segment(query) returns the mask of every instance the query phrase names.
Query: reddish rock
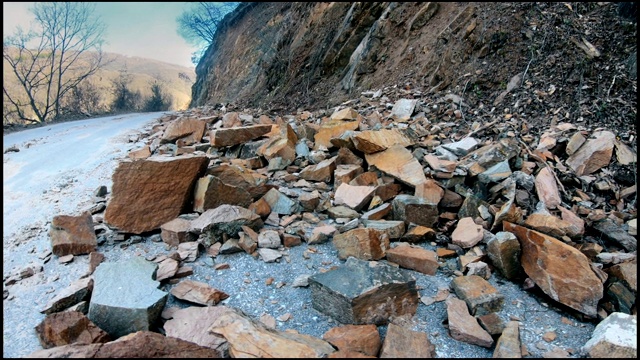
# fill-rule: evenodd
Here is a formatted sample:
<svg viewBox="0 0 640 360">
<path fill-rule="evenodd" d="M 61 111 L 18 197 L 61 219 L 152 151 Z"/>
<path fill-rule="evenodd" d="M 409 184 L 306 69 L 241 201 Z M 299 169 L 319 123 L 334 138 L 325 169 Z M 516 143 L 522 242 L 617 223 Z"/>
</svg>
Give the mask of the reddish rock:
<svg viewBox="0 0 640 360">
<path fill-rule="evenodd" d="M 373 186 L 353 186 L 343 182 L 336 190 L 334 197 L 335 201 L 334 202 L 335 205 L 345 205 L 357 211 L 361 210 L 365 206 L 366 206 L 373 196 L 375 189 Z"/>
<path fill-rule="evenodd" d="M 475 318 L 469 314 L 466 303 L 462 300 L 451 297 L 446 300 L 448 322 L 450 335 L 457 340 L 489 348 L 493 345 L 493 340 L 490 334 L 487 332 L 480 326 Z"/>
<path fill-rule="evenodd" d="M 164 242 L 170 246 L 177 247 L 180 243 L 192 241 L 196 241 L 196 236 L 189 231 L 191 227 L 191 221 L 181 218 L 176 218 L 162 225 L 161 226 L 161 237 Z"/>
<path fill-rule="evenodd" d="M 375 357 L 377 356 L 381 346 L 381 341 L 377 326 L 370 324 L 368 325 L 345 325 L 332 328 L 323 334 L 323 338 L 334 346 L 340 351 L 356 352 Z"/>
<path fill-rule="evenodd" d="M 338 257 L 343 260 L 347 259 L 350 256 L 365 260 L 378 260 L 384 257 L 389 246 L 389 237 L 386 233 L 370 228 L 358 228 L 339 234 L 334 235 L 333 239 L 333 243 L 338 251 Z"/>
<path fill-rule="evenodd" d="M 87 277 L 76 280 L 67 287 L 58 292 L 53 299 L 49 300 L 45 306 L 39 312 L 49 315 L 50 314 L 61 311 L 90 298 L 93 290 L 94 282 L 92 277 Z"/>
<path fill-rule="evenodd" d="M 300 178 L 310 181 L 316 181 L 320 182 L 331 183 L 333 174 L 336 168 L 336 157 L 331 157 L 333 158 L 323 160 L 317 164 L 308 166 L 303 169 L 300 173 Z"/>
<path fill-rule="evenodd" d="M 435 275 L 439 266 L 436 253 L 432 251 L 424 249 L 420 247 L 408 245 L 400 245 L 386 250 L 386 259 L 397 264 L 404 268 L 414 270 L 429 275 Z"/>
<path fill-rule="evenodd" d="M 465 301 L 470 311 L 471 315 L 478 316 L 500 311 L 504 304 L 504 296 L 486 280 L 479 276 L 475 275 L 470 275 L 466 276 L 460 276 L 453 279 L 451 283 L 451 287 L 459 298 Z"/>
<path fill-rule="evenodd" d="M 163 326 L 166 336 L 184 340 L 218 351 L 223 357 L 227 357 L 229 345 L 225 338 L 217 334 L 208 331 L 211 326 L 215 323 L 216 319 L 231 309 L 222 305 L 216 306 L 193 306 L 178 310 L 173 313 L 172 319 L 167 321 Z"/>
<path fill-rule="evenodd" d="M 133 160 L 136 160 L 145 159 L 151 156 L 151 153 L 149 145 L 146 145 L 141 148 L 136 150 L 133 150 L 128 153 L 128 157 Z"/>
<path fill-rule="evenodd" d="M 506 325 L 500 337 L 497 342 L 493 355 L 493 358 L 522 358 L 521 343 L 519 329 L 519 323 L 516 321 L 509 321 Z"/>
<path fill-rule="evenodd" d="M 356 149 L 366 154 L 370 154 L 388 149 L 390 146 L 398 145 L 405 147 L 413 145 L 413 141 L 401 131 L 397 129 L 383 129 L 379 130 L 369 130 L 360 132 L 351 137 L 352 140 Z"/>
<path fill-rule="evenodd" d="M 210 142 L 211 146 L 217 147 L 230 146 L 242 144 L 255 139 L 268 133 L 272 130 L 272 125 L 263 125 L 255 125 L 243 127 L 227 128 L 222 128 L 215 130 L 209 131 Z"/>
<path fill-rule="evenodd" d="M 138 234 L 156 229 L 165 223 L 175 218 L 189 208 L 196 179 L 203 173 L 208 163 L 207 157 L 203 156 L 186 156 L 174 158 L 160 156 L 134 162 L 126 161 L 120 162 L 113 175 L 112 195 L 105 212 L 104 222 L 125 232 Z"/>
<path fill-rule="evenodd" d="M 452 243 L 457 245 L 463 248 L 470 248 L 474 246 L 482 240 L 484 236 L 483 227 L 475 223 L 471 217 L 466 217 L 459 220 L 456 228 L 451 235 Z"/>
<path fill-rule="evenodd" d="M 196 119 L 178 119 L 170 123 L 165 130 L 160 142 L 161 144 L 179 141 L 179 146 L 186 146 L 201 142 L 206 128 L 206 122 Z"/>
<path fill-rule="evenodd" d="M 535 186 L 538 197 L 541 201 L 545 203 L 546 207 L 550 209 L 554 209 L 558 207 L 561 202 L 560 196 L 557 183 L 550 167 L 548 166 L 540 170 L 538 174 L 535 179 Z"/>
<path fill-rule="evenodd" d="M 504 230 L 514 233 L 522 245 L 522 265 L 527 275 L 548 295 L 555 300 L 587 315 L 595 317 L 597 313 L 597 304 L 603 296 L 603 285 L 601 281 L 591 268 L 591 263 L 587 257 L 578 250 L 550 236 L 507 222 L 503 223 Z"/>
<path fill-rule="evenodd" d="M 431 358 L 435 357 L 435 347 L 430 341 L 428 336 L 425 332 L 415 331 L 390 323 L 388 326 L 386 336 L 380 352 L 380 358 Z"/>
<path fill-rule="evenodd" d="M 208 284 L 191 280 L 183 280 L 170 290 L 172 295 L 179 299 L 207 306 L 212 306 L 229 297 L 229 295 L 222 291 L 211 287 Z"/>
<path fill-rule="evenodd" d="M 338 188 L 342 183 L 348 183 L 358 175 L 364 172 L 360 165 L 352 164 L 339 164 L 336 157 L 336 169 L 334 172 L 334 188 Z"/>
<path fill-rule="evenodd" d="M 426 181 L 422 166 L 413 156 L 411 152 L 401 145 L 394 145 L 383 151 L 372 154 L 365 154 L 366 161 L 370 166 L 374 166 L 381 171 L 389 175 L 410 186 L 415 186 Z"/>
<path fill-rule="evenodd" d="M 53 254 L 58 256 L 87 254 L 97 249 L 97 240 L 94 229 L 93 219 L 90 212 L 86 211 L 82 215 L 78 216 L 59 215 L 54 217 L 51 223 L 51 228 L 49 233 L 51 240 Z"/>
<path fill-rule="evenodd" d="M 66 311 L 48 315 L 44 320 L 35 327 L 36 333 L 42 347 L 46 349 L 59 346 L 76 343 L 80 344 L 103 343 L 111 341 L 110 337 L 106 332 L 99 328 L 86 317 L 83 313 L 75 311 Z"/>
<path fill-rule="evenodd" d="M 193 211 L 201 213 L 209 209 L 213 209 L 221 205 L 226 204 L 235 205 L 243 207 L 248 207 L 252 202 L 252 197 L 245 189 L 238 187 L 226 184 L 220 179 L 212 175 L 208 175 L 198 179 L 195 187 L 193 205 Z"/>
<path fill-rule="evenodd" d="M 417 184 L 415 187 L 415 191 L 414 196 L 425 199 L 430 204 L 439 204 L 442 199 L 444 195 L 444 190 L 432 179 L 428 179 L 423 183 Z"/>
<path fill-rule="evenodd" d="M 577 176 L 588 175 L 609 164 L 613 152 L 615 136 L 611 131 L 600 131 L 593 134 L 594 138 L 588 140 L 574 153 L 566 160 L 566 164 L 572 169 L 574 170 Z"/>
</svg>

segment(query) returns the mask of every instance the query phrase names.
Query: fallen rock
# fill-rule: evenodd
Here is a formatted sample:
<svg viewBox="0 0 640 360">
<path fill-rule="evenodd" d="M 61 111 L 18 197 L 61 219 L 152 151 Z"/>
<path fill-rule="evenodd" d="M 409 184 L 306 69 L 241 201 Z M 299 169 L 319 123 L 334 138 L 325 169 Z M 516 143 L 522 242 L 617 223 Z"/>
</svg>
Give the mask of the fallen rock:
<svg viewBox="0 0 640 360">
<path fill-rule="evenodd" d="M 604 237 L 608 240 L 614 243 L 623 247 L 627 251 L 632 252 L 637 250 L 637 238 L 631 235 L 620 226 L 616 225 L 614 222 L 609 219 L 604 220 L 595 222 L 591 226 L 600 233 Z"/>
<path fill-rule="evenodd" d="M 414 270 L 429 275 L 435 275 L 439 266 L 436 253 L 432 251 L 421 248 L 421 247 L 409 245 L 400 245 L 386 250 L 386 259 L 397 264 L 404 268 Z"/>
<path fill-rule="evenodd" d="M 368 204 L 371 199 L 376 188 L 372 186 L 353 186 L 343 182 L 336 190 L 334 197 L 335 201 L 334 202 L 335 205 L 345 205 L 352 209 L 358 211 Z"/>
<path fill-rule="evenodd" d="M 377 326 L 370 324 L 368 325 L 343 325 L 332 328 L 323 334 L 323 339 L 327 341 L 340 351 L 356 352 L 375 357 L 376 358 L 381 347 L 381 341 Z"/>
<path fill-rule="evenodd" d="M 356 149 L 366 154 L 370 154 L 385 150 L 395 145 L 405 147 L 413 145 L 413 141 L 398 129 L 382 129 L 377 131 L 369 130 L 360 132 L 351 137 L 352 140 Z"/>
<path fill-rule="evenodd" d="M 430 342 L 428 334 L 418 331 L 411 330 L 393 323 L 389 323 L 383 345 L 380 354 L 380 358 L 431 358 L 435 357 L 435 346 Z"/>
<path fill-rule="evenodd" d="M 163 327 L 167 337 L 171 337 L 180 339 L 194 343 L 198 345 L 216 350 L 223 357 L 228 357 L 228 353 L 229 345 L 226 339 L 222 336 L 208 331 L 220 316 L 232 309 L 222 305 L 216 306 L 192 306 L 182 309 L 177 310 L 173 313 L 172 318 L 164 323 Z"/>
<path fill-rule="evenodd" d="M 496 344 L 493 354 L 493 358 L 522 358 L 520 335 L 519 328 L 519 322 L 515 321 L 509 321 L 506 325 Z"/>
<path fill-rule="evenodd" d="M 222 291 L 214 288 L 205 283 L 191 280 L 183 280 L 170 290 L 172 295 L 179 299 L 207 306 L 212 306 L 229 297 L 229 295 Z"/>
<path fill-rule="evenodd" d="M 212 175 L 207 175 L 198 179 L 195 187 L 193 203 L 193 211 L 201 213 L 209 209 L 214 209 L 219 206 L 225 204 L 235 205 L 243 207 L 248 207 L 252 202 L 252 197 L 250 193 L 242 188 L 226 184 L 220 179 Z"/>
<path fill-rule="evenodd" d="M 83 313 L 75 311 L 66 311 L 48 315 L 46 318 L 35 327 L 36 334 L 42 347 L 46 349 L 59 346 L 76 343 L 80 344 L 103 343 L 111 341 L 109 335 L 90 321 Z"/>
<path fill-rule="evenodd" d="M 578 250 L 550 236 L 504 221 L 503 226 L 504 230 L 514 233 L 520 242 L 522 249 L 522 265 L 525 272 L 542 290 L 553 299 L 585 314 L 594 318 L 597 314 L 597 304 L 603 296 L 603 283 L 591 268 L 591 263 L 587 257 Z"/>
<path fill-rule="evenodd" d="M 419 297 L 415 285 L 415 280 L 404 270 L 380 263 L 361 260 L 350 256 L 344 265 L 334 270 L 316 274 L 309 277 L 309 285 L 312 291 L 312 307 L 344 324 L 371 324 L 382 325 L 388 323 L 391 319 L 404 315 L 414 315 L 417 309 Z"/>
<path fill-rule="evenodd" d="M 451 235 L 452 243 L 457 245 L 463 248 L 470 248 L 476 245 L 482 240 L 484 236 L 483 227 L 475 223 L 471 217 L 465 217 L 460 219 L 458 223 L 456 228 Z"/>
<path fill-rule="evenodd" d="M 253 320 L 239 310 L 231 309 L 217 317 L 209 328 L 209 332 L 223 336 L 229 342 L 229 355 L 234 358 L 246 357 L 265 358 L 282 358 L 286 357 L 301 358 L 318 358 L 327 356 L 336 350 L 326 341 L 307 335 L 290 332 L 284 332 L 269 328 L 260 322 Z"/>
<path fill-rule="evenodd" d="M 492 263 L 501 273 L 504 277 L 511 280 L 520 277 L 522 273 L 522 267 L 520 261 L 521 251 L 521 247 L 519 242 L 514 234 L 509 232 L 499 232 L 487 242 L 487 253 Z"/>
<path fill-rule="evenodd" d="M 106 262 L 99 265 L 94 273 L 95 284 L 90 303 L 88 318 L 115 339 L 134 332 L 151 329 L 159 317 L 166 302 L 168 294 L 158 289 L 160 282 L 154 279 L 158 265 L 140 258 L 134 258 L 128 261 L 113 263 Z"/>
<path fill-rule="evenodd" d="M 201 142 L 206 129 L 206 122 L 198 119 L 184 118 L 186 119 L 178 119 L 170 123 L 165 130 L 160 140 L 160 144 L 171 143 L 176 143 L 180 147 L 192 145 Z"/>
<path fill-rule="evenodd" d="M 47 303 L 40 312 L 46 314 L 50 314 L 61 311 L 90 298 L 94 287 L 94 281 L 93 277 L 89 277 L 80 279 L 73 282 L 67 287 L 57 293 L 55 297 L 49 301 Z"/>
<path fill-rule="evenodd" d="M 609 164 L 613 152 L 615 136 L 611 131 L 600 131 L 593 134 L 593 139 L 588 140 L 574 153 L 566 160 L 566 164 L 575 172 L 577 176 L 589 175 L 603 167 Z"/>
<path fill-rule="evenodd" d="M 383 151 L 371 154 L 365 154 L 365 159 L 368 164 L 410 186 L 415 186 L 426 181 L 422 166 L 417 159 L 414 158 L 410 151 L 401 145 L 394 145 Z"/>
<path fill-rule="evenodd" d="M 54 217 L 51 223 L 51 228 L 49 234 L 51 239 L 52 251 L 56 256 L 75 255 L 87 254 L 96 250 L 97 246 L 97 238 L 95 234 L 93 220 L 90 212 L 85 212 L 79 216 L 58 215 Z"/>
<path fill-rule="evenodd" d="M 222 238 L 224 233 L 229 237 L 237 237 L 239 231 L 242 231 L 242 226 L 246 226 L 255 230 L 259 229 L 264 225 L 259 215 L 248 209 L 238 206 L 225 204 L 221 205 L 214 209 L 207 210 L 197 218 L 191 221 L 191 231 L 198 233 L 207 233 L 209 238 L 205 239 L 204 246 L 208 247 Z"/>
<path fill-rule="evenodd" d="M 242 127 L 230 128 L 222 128 L 210 131 L 209 134 L 210 142 L 211 146 L 215 147 L 232 146 L 245 143 L 258 138 L 268 133 L 272 130 L 272 125 L 268 124 L 261 124 L 259 125 L 254 125 Z"/>
<path fill-rule="evenodd" d="M 189 231 L 191 227 L 191 221 L 181 218 L 176 218 L 161 225 L 161 237 L 164 242 L 169 245 L 173 247 L 177 247 L 181 243 L 196 240 L 196 236 Z"/>
<path fill-rule="evenodd" d="M 104 222 L 123 231 L 138 234 L 159 228 L 163 224 L 174 219 L 187 209 L 192 197 L 193 187 L 197 178 L 205 171 L 208 161 L 207 156 L 199 156 L 185 155 L 178 157 L 171 157 L 155 156 L 144 160 L 120 162 L 113 175 L 113 184 L 111 197 L 104 215 Z"/>
<path fill-rule="evenodd" d="M 591 337 L 583 347 L 583 351 L 591 358 L 637 358 L 637 317 L 634 315 L 630 315 L 618 312 L 614 312 L 597 325 Z"/>
<path fill-rule="evenodd" d="M 490 334 L 487 332 L 480 326 L 475 318 L 469 314 L 466 303 L 462 300 L 451 297 L 446 300 L 447 310 L 447 315 L 450 334 L 454 339 L 472 344 L 489 348 L 493 345 L 494 342 Z"/>
<path fill-rule="evenodd" d="M 378 260 L 386 256 L 386 251 L 389 247 L 389 236 L 384 232 L 369 228 L 358 228 L 339 234 L 334 235 L 333 240 L 333 244 L 338 251 L 338 257 L 343 260 L 352 256 L 364 260 Z"/>
<path fill-rule="evenodd" d="M 191 342 L 166 336 L 150 331 L 139 331 L 104 344 L 71 344 L 33 352 L 26 357 L 32 358 L 154 358 L 158 357 L 177 358 L 218 358 L 222 355 L 215 350 L 198 345 Z"/>
<path fill-rule="evenodd" d="M 451 287 L 455 292 L 457 296 L 467 304 L 471 315 L 478 316 L 485 315 L 491 313 L 498 312 L 503 308 L 504 302 L 504 296 L 484 278 L 476 275 L 468 275 L 454 278 L 451 283 Z"/>
</svg>

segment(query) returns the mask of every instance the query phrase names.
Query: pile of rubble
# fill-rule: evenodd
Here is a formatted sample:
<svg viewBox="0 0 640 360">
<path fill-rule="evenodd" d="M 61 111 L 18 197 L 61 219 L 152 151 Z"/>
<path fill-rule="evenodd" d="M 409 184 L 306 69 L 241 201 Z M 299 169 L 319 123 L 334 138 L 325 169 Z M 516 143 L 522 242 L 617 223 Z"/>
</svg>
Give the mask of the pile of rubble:
<svg viewBox="0 0 640 360">
<path fill-rule="evenodd" d="M 451 290 L 430 301 L 446 301 L 449 333 L 454 339 L 494 350 L 494 357 L 523 357 L 517 320 L 504 323 L 497 317 L 505 299 L 487 280 L 495 273 L 528 289 L 536 288 L 583 319 L 600 322 L 590 341 L 581 350 L 586 356 L 636 357 L 637 230 L 636 185 L 615 174 L 635 173 L 634 133 L 626 144 L 608 129 L 585 129 L 569 123 L 556 123 L 547 129 L 536 129 L 516 114 L 487 112 L 483 120 L 468 124 L 469 108 L 453 93 L 429 102 L 412 90 L 388 89 L 363 93 L 362 97 L 330 111 L 299 111 L 296 115 L 268 116 L 257 110 L 234 111 L 224 107 L 202 107 L 162 117 L 143 139 L 147 145 L 129 153 L 114 172 L 111 193 L 96 193 L 102 200 L 82 216 L 57 216 L 51 224 L 52 253 L 60 257 L 90 253 L 90 273 L 49 303 L 42 311 L 49 314 L 37 330 L 44 348 L 31 356 L 139 356 L 378 357 L 435 356 L 427 334 L 410 330 L 410 321 L 418 306 L 430 305 L 419 297 L 411 272 L 433 275 L 442 271 L 452 275 Z M 204 251 L 208 257 L 242 251 L 266 262 L 279 261 L 285 248 L 331 242 L 343 264 L 296 281 L 312 290 L 312 307 L 342 323 L 319 338 L 273 328 L 272 319 L 255 320 L 240 311 L 218 304 L 230 295 L 207 284 L 183 278 L 194 273 L 188 265 Z M 98 242 L 143 241 L 148 236 L 176 250 L 166 256 L 109 264 L 95 250 Z M 178 299 L 205 306 L 184 308 L 169 315 L 163 312 L 169 294 L 157 288 L 162 281 L 177 284 L 169 293 Z M 167 337 L 151 331 L 160 318 L 169 319 L 162 328 Z M 389 325 L 383 342 L 376 325 Z M 401 94 L 395 102 L 386 95 L 392 91 Z"/>
</svg>

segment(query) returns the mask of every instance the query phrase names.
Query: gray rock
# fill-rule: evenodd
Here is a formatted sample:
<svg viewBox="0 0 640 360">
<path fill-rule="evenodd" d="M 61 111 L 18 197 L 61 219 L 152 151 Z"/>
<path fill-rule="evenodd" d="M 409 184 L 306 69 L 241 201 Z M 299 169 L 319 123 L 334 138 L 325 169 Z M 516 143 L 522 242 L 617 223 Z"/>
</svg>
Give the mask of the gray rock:
<svg viewBox="0 0 640 360">
<path fill-rule="evenodd" d="M 413 316 L 416 312 L 419 298 L 416 288 L 415 279 L 404 270 L 380 262 L 360 260 L 350 256 L 345 264 L 337 269 L 309 276 L 309 283 L 312 293 L 312 307 L 344 324 L 374 324 L 379 325 L 386 324 L 395 317 L 407 314 Z"/>
<path fill-rule="evenodd" d="M 631 315 L 618 312 L 614 312 L 597 325 L 589 341 L 584 345 L 583 350 L 589 357 L 596 358 L 637 358 L 637 316 Z"/>
<path fill-rule="evenodd" d="M 271 208 L 271 211 L 277 214 L 284 214 L 289 215 L 301 211 L 301 206 L 298 201 L 293 200 L 286 196 L 276 189 L 272 188 L 262 198 L 268 203 Z"/>
<path fill-rule="evenodd" d="M 94 273 L 94 289 L 92 294 L 88 316 L 90 320 L 104 330 L 114 339 L 137 331 L 150 330 L 158 318 L 167 300 L 168 294 L 158 289 L 160 282 L 155 280 L 158 265 L 140 258 L 135 258 L 126 262 L 112 263 L 103 263 L 99 265 Z"/>
<path fill-rule="evenodd" d="M 474 137 L 468 137 L 454 143 L 444 144 L 440 146 L 452 152 L 458 156 L 462 156 L 466 155 L 477 147 L 479 143 Z"/>
</svg>

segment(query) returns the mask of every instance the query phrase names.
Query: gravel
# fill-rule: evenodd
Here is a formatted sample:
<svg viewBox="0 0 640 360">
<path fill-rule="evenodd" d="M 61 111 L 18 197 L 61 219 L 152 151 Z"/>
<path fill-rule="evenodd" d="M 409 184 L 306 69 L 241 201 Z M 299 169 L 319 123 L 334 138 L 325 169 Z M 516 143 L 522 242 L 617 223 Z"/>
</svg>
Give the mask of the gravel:
<svg viewBox="0 0 640 360">
<path fill-rule="evenodd" d="M 41 348 L 33 328 L 45 318 L 39 311 L 56 293 L 88 272 L 88 256 L 76 256 L 70 264 L 60 264 L 55 256 L 45 264 L 41 255 L 51 249 L 47 231 L 53 216 L 63 214 L 78 215 L 92 204 L 92 193 L 101 184 L 111 189 L 111 175 L 119 160 L 142 143 L 129 140 L 152 123 L 160 114 L 136 114 L 117 118 L 103 118 L 66 123 L 4 135 L 4 150 L 16 144 L 21 151 L 6 153 L 3 158 L 4 187 L 3 278 L 30 264 L 43 264 L 43 271 L 4 288 L 10 295 L 3 300 L 3 357 L 23 357 Z M 291 287 L 299 275 L 311 275 L 343 264 L 331 242 L 310 246 L 304 244 L 282 251 L 286 254 L 276 263 L 266 263 L 243 252 L 218 256 L 212 261 L 203 251 L 192 265 L 195 273 L 186 279 L 204 282 L 230 295 L 222 304 L 238 308 L 256 319 L 265 313 L 277 318 L 288 313 L 292 316 L 288 321 L 277 321 L 277 330 L 294 329 L 301 333 L 321 337 L 329 329 L 340 324 L 314 309 L 311 302 L 311 290 L 307 287 Z M 521 339 L 531 357 L 542 357 L 545 352 L 559 348 L 569 351 L 572 357 L 580 357 L 580 349 L 590 337 L 595 327 L 593 323 L 581 321 L 543 295 L 524 291 L 520 284 L 507 281 L 495 272 L 488 281 L 505 296 L 505 306 L 498 314 L 505 322 L 513 318 L 521 320 Z M 411 329 L 427 333 L 435 348 L 437 357 L 466 358 L 492 357 L 493 350 L 455 340 L 450 337 L 446 325 L 446 307 L 444 301 L 427 305 L 420 303 Z M 145 238 L 143 242 L 134 244 L 104 242 L 98 248 L 109 262 L 122 261 L 137 256 L 149 257 L 169 253 L 165 244 Z M 454 275 L 440 270 L 434 277 L 408 270 L 415 277 L 420 296 L 434 297 L 439 289 L 447 289 Z M 170 296 L 166 307 L 185 307 L 193 305 Z M 543 334 L 553 330 L 558 337 L 550 342 L 543 340 Z M 214 264 L 229 263 L 230 269 L 214 270 Z M 387 326 L 379 326 L 380 335 L 384 337 Z M 435 250 L 431 243 L 423 243 L 424 249 Z M 168 292 L 174 285 L 163 284 L 161 288 Z M 267 279 L 272 277 L 274 281 L 267 286 Z M 110 122 L 120 124 L 111 128 Z"/>
</svg>

